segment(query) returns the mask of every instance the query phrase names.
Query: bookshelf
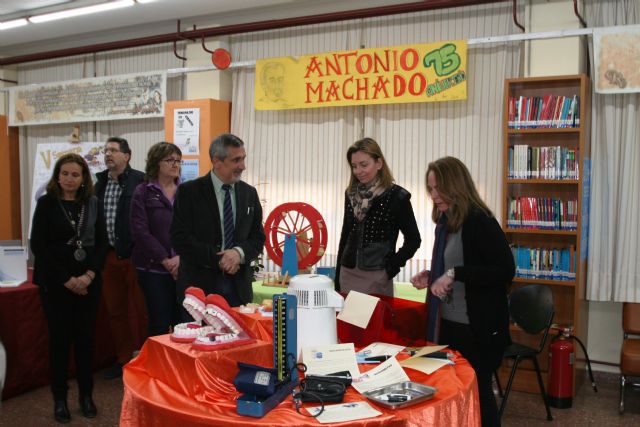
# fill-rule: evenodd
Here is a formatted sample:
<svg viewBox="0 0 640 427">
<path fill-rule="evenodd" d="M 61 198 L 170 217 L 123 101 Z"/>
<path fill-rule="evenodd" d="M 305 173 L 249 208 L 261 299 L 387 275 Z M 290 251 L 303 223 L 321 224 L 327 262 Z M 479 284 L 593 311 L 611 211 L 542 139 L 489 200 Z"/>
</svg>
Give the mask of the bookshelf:
<svg viewBox="0 0 640 427">
<path fill-rule="evenodd" d="M 574 326 L 574 334 L 587 344 L 588 303 L 585 299 L 587 231 L 588 207 L 590 152 L 590 81 L 585 75 L 509 79 L 505 81 L 503 130 L 504 160 L 502 225 L 516 258 L 517 272 L 512 284 L 512 289 L 531 284 L 544 284 L 552 288 L 555 308 L 554 323 Z M 538 393 L 538 387 L 533 366 L 521 365 L 514 381 L 513 389 Z M 516 325 L 511 326 L 513 341 L 537 347 L 540 337 L 527 335 Z M 548 347 L 538 356 L 546 388 L 547 383 Z M 499 371 L 501 382 L 506 384 L 511 367 L 503 364 Z"/>
</svg>

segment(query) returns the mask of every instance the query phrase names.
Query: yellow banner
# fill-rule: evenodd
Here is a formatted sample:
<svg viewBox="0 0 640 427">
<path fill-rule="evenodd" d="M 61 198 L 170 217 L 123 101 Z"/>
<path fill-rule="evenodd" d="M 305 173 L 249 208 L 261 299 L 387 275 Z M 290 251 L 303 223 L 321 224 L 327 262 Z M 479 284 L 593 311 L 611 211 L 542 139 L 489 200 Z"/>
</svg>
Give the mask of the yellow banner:
<svg viewBox="0 0 640 427">
<path fill-rule="evenodd" d="M 463 40 L 381 48 L 334 52 L 296 57 L 269 58 L 257 61 L 254 100 L 256 110 L 275 110 L 340 106 L 463 100 L 467 98 L 467 43 Z"/>
</svg>

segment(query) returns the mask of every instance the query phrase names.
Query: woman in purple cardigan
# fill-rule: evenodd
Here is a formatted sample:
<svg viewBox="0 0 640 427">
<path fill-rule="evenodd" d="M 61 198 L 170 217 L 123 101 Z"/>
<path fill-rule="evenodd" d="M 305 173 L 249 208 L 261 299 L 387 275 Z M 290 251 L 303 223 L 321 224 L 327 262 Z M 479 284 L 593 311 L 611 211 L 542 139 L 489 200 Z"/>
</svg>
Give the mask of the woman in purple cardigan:
<svg viewBox="0 0 640 427">
<path fill-rule="evenodd" d="M 148 153 L 145 174 L 145 182 L 136 188 L 132 199 L 131 218 L 131 228 L 134 245 L 132 256 L 132 261 L 137 270 L 139 282 L 144 294 L 148 313 L 148 337 L 168 333 L 171 325 L 175 324 L 177 317 L 176 288 L 176 280 L 180 259 L 171 246 L 169 232 L 172 219 L 174 197 L 179 184 L 181 167 L 181 151 L 175 144 L 160 142 L 151 147 Z"/>
</svg>

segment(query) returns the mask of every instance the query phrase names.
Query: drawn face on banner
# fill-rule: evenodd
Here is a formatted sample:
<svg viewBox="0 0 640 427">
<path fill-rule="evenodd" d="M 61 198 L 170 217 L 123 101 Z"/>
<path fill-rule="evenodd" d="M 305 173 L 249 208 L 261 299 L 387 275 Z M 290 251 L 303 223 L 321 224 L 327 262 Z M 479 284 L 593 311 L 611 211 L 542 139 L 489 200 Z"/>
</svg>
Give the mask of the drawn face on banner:
<svg viewBox="0 0 640 427">
<path fill-rule="evenodd" d="M 282 64 L 273 62 L 275 63 L 268 63 L 263 70 L 261 78 L 265 96 L 269 102 L 279 102 L 283 99 L 284 87 L 285 69 Z"/>
</svg>

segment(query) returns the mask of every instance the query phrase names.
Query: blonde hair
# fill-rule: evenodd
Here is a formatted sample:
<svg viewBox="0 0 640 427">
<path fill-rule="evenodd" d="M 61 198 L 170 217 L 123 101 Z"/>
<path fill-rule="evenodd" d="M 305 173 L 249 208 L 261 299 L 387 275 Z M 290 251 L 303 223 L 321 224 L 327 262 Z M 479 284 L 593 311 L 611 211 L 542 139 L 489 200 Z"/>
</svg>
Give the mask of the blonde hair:
<svg viewBox="0 0 640 427">
<path fill-rule="evenodd" d="M 357 141 L 352 145 L 349 148 L 346 155 L 348 165 L 351 171 L 351 159 L 353 154 L 357 152 L 362 152 L 370 156 L 376 161 L 381 158 L 382 164 L 382 168 L 378 171 L 377 176 L 380 181 L 380 185 L 386 190 L 392 186 L 394 179 L 380 148 L 376 141 L 371 138 L 364 138 Z M 350 176 L 349 184 L 347 190 L 348 191 L 356 186 L 359 182 L 352 172 Z"/>
<path fill-rule="evenodd" d="M 488 216 L 493 217 L 493 214 L 488 206 L 482 201 L 467 167 L 459 159 L 452 157 L 445 157 L 429 163 L 425 178 L 428 193 L 430 194 L 428 184 L 428 179 L 429 173 L 433 172 L 437 187 L 438 195 L 449 205 L 449 209 L 447 213 L 447 227 L 449 231 L 456 232 L 461 228 L 464 221 L 473 207 L 484 211 Z M 434 222 L 437 222 L 441 214 L 436 205 L 434 203 L 432 211 L 432 218 Z"/>
</svg>

